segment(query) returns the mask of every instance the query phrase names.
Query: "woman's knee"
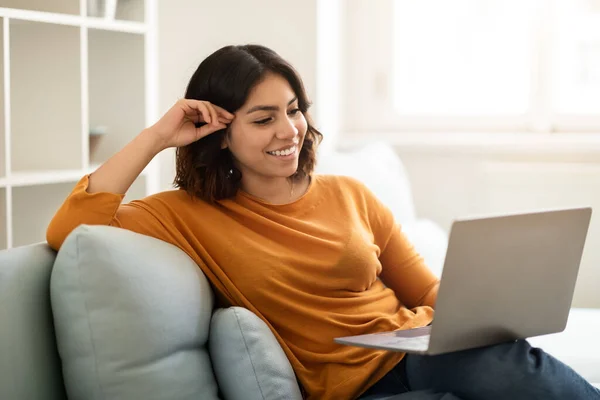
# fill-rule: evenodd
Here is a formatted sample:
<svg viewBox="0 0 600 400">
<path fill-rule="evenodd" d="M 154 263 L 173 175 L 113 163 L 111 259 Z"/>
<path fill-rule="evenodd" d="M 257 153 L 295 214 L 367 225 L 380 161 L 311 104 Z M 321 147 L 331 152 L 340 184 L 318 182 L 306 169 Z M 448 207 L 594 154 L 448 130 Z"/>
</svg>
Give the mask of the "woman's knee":
<svg viewBox="0 0 600 400">
<path fill-rule="evenodd" d="M 539 368 L 543 354 L 541 350 L 534 348 L 525 340 L 518 341 L 434 356 L 416 356 L 412 355 L 407 358 L 407 377 L 412 388 L 435 388 L 436 390 L 453 391 L 459 387 L 477 388 L 482 386 L 487 388 L 515 384 L 523 379 L 525 380 Z"/>
<path fill-rule="evenodd" d="M 530 399 L 534 398 L 553 399 L 590 399 L 599 397 L 598 392 L 573 370 L 539 348 L 532 347 L 525 339 L 513 342 L 436 356 L 408 356 L 406 362 L 406 369 L 409 386 L 412 390 L 431 389 L 440 392 L 450 392 L 462 398 L 484 398 L 481 394 L 486 393 L 485 399 Z"/>
</svg>

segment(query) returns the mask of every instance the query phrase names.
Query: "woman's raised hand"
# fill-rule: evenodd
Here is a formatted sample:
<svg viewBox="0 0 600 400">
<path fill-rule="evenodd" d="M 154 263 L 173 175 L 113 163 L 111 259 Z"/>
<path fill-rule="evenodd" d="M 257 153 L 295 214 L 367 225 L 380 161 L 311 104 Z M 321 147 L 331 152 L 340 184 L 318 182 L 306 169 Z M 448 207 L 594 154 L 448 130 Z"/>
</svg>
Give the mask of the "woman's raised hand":
<svg viewBox="0 0 600 400">
<path fill-rule="evenodd" d="M 162 117 L 162 118 L 149 128 L 147 129 L 152 132 L 160 142 L 161 148 L 178 147 L 187 145 L 219 130 L 226 128 L 228 124 L 232 122 L 234 115 L 224 109 L 209 102 L 190 99 L 181 99 L 174 104 Z"/>
</svg>

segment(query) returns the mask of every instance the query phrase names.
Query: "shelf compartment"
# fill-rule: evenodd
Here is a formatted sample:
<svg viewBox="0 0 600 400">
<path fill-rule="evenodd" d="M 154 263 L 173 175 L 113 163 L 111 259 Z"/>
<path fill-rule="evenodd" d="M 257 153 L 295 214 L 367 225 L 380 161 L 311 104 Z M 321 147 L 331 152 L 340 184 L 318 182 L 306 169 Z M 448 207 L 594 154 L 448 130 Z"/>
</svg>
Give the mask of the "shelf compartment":
<svg viewBox="0 0 600 400">
<path fill-rule="evenodd" d="M 87 15 L 88 17 L 119 21 L 144 22 L 144 15 L 145 11 L 144 4 L 144 0 L 132 0 L 108 1 L 88 0 L 87 11 Z"/>
<path fill-rule="evenodd" d="M 6 196 L 6 189 L 0 187 L 0 250 L 7 249 L 7 219 Z"/>
<path fill-rule="evenodd" d="M 121 149 L 139 133 L 145 126 L 145 79 L 144 56 L 144 36 L 137 34 L 88 29 L 89 113 L 90 137 L 89 135 L 90 164 L 101 164 Z"/>
<path fill-rule="evenodd" d="M 145 0 L 129 0 L 123 1 L 123 0 L 118 2 L 116 13 L 116 20 L 130 21 L 135 22 L 145 22 Z"/>
<path fill-rule="evenodd" d="M 75 27 L 43 23 L 11 20 L 10 25 L 11 143 L 11 162 L 12 172 L 52 169 L 82 169 L 81 98 L 80 28 Z"/>
<path fill-rule="evenodd" d="M 75 186 L 76 181 L 63 183 L 17 187 L 12 188 L 12 216 L 13 247 L 45 241 L 46 231 L 49 224 L 53 216 Z M 41 200 L 44 206 L 39 206 Z"/>
<path fill-rule="evenodd" d="M 46 12 L 63 14 L 80 15 L 80 0 L 54 0 L 50 1 L 46 0 L 2 0 L 0 3 L 0 7 L 7 8 L 12 8 L 16 9 Z"/>
</svg>

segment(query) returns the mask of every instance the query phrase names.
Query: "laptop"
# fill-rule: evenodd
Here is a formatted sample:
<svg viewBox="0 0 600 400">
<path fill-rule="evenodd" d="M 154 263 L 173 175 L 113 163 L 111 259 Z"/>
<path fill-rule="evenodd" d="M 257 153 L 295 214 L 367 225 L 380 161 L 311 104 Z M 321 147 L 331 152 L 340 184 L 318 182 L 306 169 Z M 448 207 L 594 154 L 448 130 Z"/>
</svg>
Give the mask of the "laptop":
<svg viewBox="0 0 600 400">
<path fill-rule="evenodd" d="M 448 246 L 432 323 L 428 327 L 336 338 L 335 342 L 347 345 L 411 353 L 434 355 L 463 350 L 563 331 L 567 322 L 592 211 L 590 207 L 581 207 L 454 220 L 450 232 Z"/>
</svg>

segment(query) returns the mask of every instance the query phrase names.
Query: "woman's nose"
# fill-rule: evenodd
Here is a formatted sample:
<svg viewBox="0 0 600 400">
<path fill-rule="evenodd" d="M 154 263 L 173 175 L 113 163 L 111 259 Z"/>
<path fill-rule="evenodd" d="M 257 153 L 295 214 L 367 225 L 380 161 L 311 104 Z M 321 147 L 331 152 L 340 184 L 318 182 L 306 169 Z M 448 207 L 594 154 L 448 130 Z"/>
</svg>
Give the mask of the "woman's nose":
<svg viewBox="0 0 600 400">
<path fill-rule="evenodd" d="M 289 118 L 285 118 L 281 124 L 278 128 L 276 135 L 279 139 L 288 139 L 296 137 L 298 134 L 298 130 L 293 121 Z"/>
</svg>

